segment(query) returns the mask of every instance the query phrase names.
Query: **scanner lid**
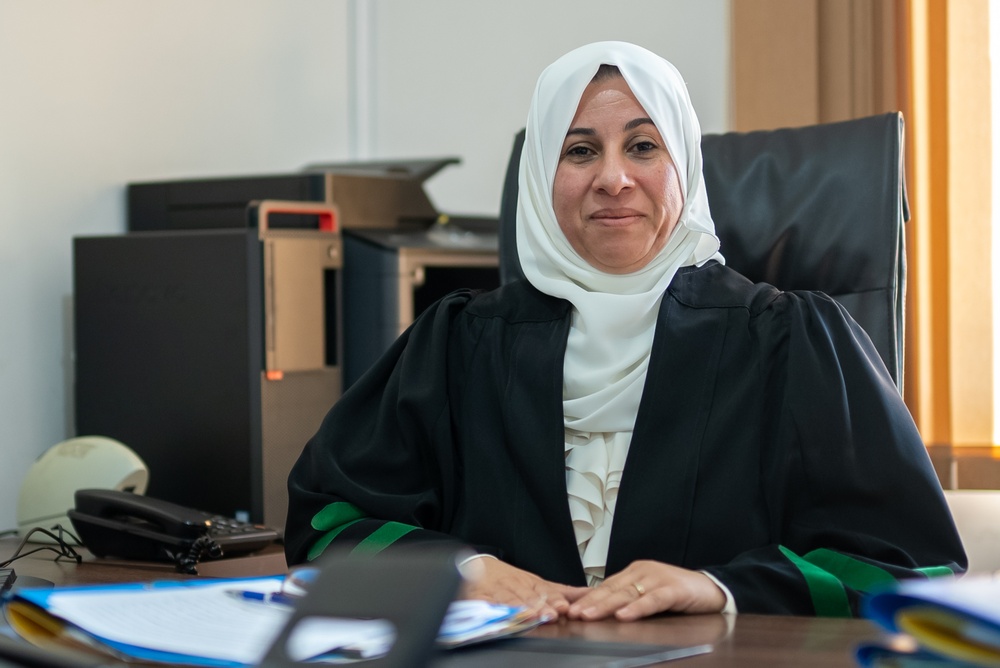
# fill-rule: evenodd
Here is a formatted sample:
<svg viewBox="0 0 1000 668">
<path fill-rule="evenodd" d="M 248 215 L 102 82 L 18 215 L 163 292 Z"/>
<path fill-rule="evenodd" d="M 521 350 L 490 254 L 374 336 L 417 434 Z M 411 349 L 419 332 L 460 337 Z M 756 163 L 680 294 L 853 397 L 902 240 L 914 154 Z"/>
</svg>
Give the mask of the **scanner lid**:
<svg viewBox="0 0 1000 668">
<path fill-rule="evenodd" d="M 302 169 L 306 172 L 319 172 L 324 173 L 412 180 L 422 183 L 448 165 L 460 164 L 461 159 L 456 156 L 435 158 L 338 162 L 310 164 Z"/>
</svg>

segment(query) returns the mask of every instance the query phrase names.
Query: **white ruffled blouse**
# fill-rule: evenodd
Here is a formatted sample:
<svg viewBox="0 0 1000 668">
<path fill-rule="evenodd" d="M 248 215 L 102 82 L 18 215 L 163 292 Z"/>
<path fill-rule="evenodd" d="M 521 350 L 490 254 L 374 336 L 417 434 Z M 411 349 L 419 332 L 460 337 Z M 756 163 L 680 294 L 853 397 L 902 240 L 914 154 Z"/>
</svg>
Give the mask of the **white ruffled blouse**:
<svg viewBox="0 0 1000 668">
<path fill-rule="evenodd" d="M 588 586 L 598 586 L 604 579 L 612 524 L 618 492 L 631 437 L 631 432 L 589 433 L 567 429 L 565 448 L 566 476 L 569 505 L 574 530 Z"/>
</svg>

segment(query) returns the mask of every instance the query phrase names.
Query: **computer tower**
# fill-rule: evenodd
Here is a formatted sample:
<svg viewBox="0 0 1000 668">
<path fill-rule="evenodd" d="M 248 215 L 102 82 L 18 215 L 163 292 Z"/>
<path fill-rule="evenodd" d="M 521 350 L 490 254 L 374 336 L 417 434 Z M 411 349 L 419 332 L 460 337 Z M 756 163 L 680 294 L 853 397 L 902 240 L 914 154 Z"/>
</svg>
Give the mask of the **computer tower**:
<svg viewBox="0 0 1000 668">
<path fill-rule="evenodd" d="M 287 507 L 286 479 L 292 465 L 342 390 L 341 274 L 342 242 L 339 230 L 307 229 L 244 228 L 134 232 L 119 236 L 77 237 L 73 245 L 75 307 L 76 433 L 97 434 L 120 440 L 144 459 L 151 473 L 147 494 L 191 507 L 283 528 Z"/>
</svg>

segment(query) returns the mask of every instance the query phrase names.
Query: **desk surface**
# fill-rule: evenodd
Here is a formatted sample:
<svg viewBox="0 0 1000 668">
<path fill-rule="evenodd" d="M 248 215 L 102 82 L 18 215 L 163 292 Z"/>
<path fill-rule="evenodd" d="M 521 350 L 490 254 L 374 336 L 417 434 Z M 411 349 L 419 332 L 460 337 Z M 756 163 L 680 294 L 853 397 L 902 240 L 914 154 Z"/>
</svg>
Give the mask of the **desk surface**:
<svg viewBox="0 0 1000 668">
<path fill-rule="evenodd" d="M 711 644 L 715 647 L 711 653 L 661 665 L 700 668 L 728 667 L 817 668 L 857 666 L 852 653 L 859 643 L 879 637 L 878 629 L 865 620 L 752 615 L 746 614 L 728 619 L 722 615 L 664 616 L 627 624 L 612 622 L 563 622 L 546 625 L 532 632 L 534 636 L 556 638 L 580 638 L 593 641 L 609 641 L 677 645 Z M 19 576 L 33 576 L 61 584 L 94 584 L 161 579 L 183 579 L 191 577 L 177 573 L 171 565 L 97 559 L 81 549 L 85 561 L 78 566 L 72 561 L 52 561 L 53 552 L 43 552 L 17 560 L 11 565 Z M 275 546 L 251 556 L 203 562 L 198 566 L 200 577 L 241 577 L 283 573 L 286 568 L 282 550 Z M 17 539 L 0 538 L 0 561 L 11 555 L 17 544 Z"/>
</svg>

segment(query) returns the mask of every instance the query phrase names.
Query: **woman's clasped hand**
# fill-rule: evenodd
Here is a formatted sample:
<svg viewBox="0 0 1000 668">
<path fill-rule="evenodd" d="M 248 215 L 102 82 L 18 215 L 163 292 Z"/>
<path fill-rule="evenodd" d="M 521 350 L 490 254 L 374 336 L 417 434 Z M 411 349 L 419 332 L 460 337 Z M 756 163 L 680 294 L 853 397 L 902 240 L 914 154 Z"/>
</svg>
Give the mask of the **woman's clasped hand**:
<svg viewBox="0 0 1000 668">
<path fill-rule="evenodd" d="M 536 610 L 543 619 L 551 621 L 561 618 L 589 621 L 613 617 L 620 621 L 630 621 L 663 612 L 692 613 L 721 612 L 727 600 L 723 591 L 706 574 L 649 560 L 637 561 L 596 587 L 575 587 L 554 583 L 495 559 L 478 559 L 471 582 L 466 583 L 463 598 L 478 599 Z"/>
</svg>

